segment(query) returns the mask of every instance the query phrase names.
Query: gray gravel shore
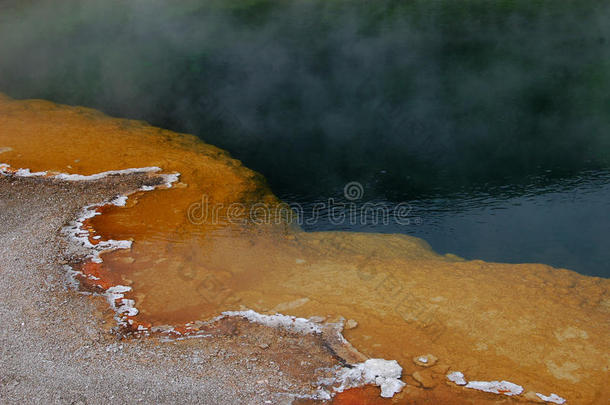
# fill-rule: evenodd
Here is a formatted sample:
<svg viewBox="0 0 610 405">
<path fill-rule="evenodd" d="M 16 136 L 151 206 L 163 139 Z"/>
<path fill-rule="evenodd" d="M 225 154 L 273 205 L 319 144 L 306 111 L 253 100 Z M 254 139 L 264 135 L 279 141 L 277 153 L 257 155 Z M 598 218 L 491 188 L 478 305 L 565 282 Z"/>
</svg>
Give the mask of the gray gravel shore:
<svg viewBox="0 0 610 405">
<path fill-rule="evenodd" d="M 123 339 L 113 331 L 112 313 L 103 297 L 84 295 L 68 287 L 64 266 L 67 244 L 59 230 L 77 216 L 82 206 L 107 200 L 117 195 L 140 187 L 144 180 L 140 175 L 114 176 L 98 181 L 68 183 L 49 179 L 0 176 L 0 403 L 9 403 L 159 403 L 245 404 L 288 403 L 293 397 L 285 393 L 304 395 L 313 393 L 311 381 L 316 379 L 316 370 L 337 364 L 337 360 L 317 337 L 297 335 L 234 319 L 221 328 L 224 332 L 212 337 L 162 343 L 159 339 Z"/>
</svg>

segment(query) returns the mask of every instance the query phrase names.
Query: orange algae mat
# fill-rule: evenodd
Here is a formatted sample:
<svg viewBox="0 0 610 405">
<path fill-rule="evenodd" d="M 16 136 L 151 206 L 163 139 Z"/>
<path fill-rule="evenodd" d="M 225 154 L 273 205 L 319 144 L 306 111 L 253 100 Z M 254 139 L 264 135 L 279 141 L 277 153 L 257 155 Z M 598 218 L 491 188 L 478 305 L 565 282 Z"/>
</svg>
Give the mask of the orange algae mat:
<svg viewBox="0 0 610 405">
<path fill-rule="evenodd" d="M 44 101 L 15 101 L 0 94 L 0 161 L 16 168 L 84 174 L 139 167 L 158 166 L 166 173 L 180 172 L 180 182 L 171 189 L 140 193 L 130 197 L 126 207 L 106 207 L 103 215 L 93 218 L 89 223 L 103 239 L 134 240 L 132 248 L 103 254 L 104 270 L 134 289 L 125 296 L 136 300 L 138 322 L 148 325 L 179 325 L 198 320 L 206 320 L 228 310 L 252 309 L 262 313 L 280 313 L 304 317 L 321 316 L 333 321 L 341 317 L 357 321 L 357 327 L 344 331 L 345 338 L 366 356 L 398 360 L 408 383 L 417 383 L 409 375 L 428 371 L 415 364 L 412 358 L 430 353 L 437 357 L 440 370 L 462 371 L 468 380 L 505 380 L 521 385 L 525 392 L 556 393 L 571 403 L 606 403 L 610 398 L 609 380 L 610 362 L 610 280 L 585 276 L 540 264 L 506 264 L 464 260 L 434 253 L 424 241 L 409 236 L 334 232 L 304 232 L 277 217 L 265 224 L 231 222 L 226 219 L 231 203 L 250 208 L 256 203 L 275 208 L 279 202 L 260 177 L 224 152 L 193 137 L 153 127 L 143 122 L 111 118 L 91 109 L 62 106 Z M 202 201 L 217 209 L 218 218 L 203 218 Z"/>
</svg>

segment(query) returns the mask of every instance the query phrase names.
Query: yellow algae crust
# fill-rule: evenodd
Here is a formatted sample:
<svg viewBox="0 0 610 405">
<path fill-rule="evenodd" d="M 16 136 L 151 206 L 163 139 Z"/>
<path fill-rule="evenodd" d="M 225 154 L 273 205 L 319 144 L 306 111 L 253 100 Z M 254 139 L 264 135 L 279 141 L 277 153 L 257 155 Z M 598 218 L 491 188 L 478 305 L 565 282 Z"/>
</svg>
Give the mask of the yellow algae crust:
<svg viewBox="0 0 610 405">
<path fill-rule="evenodd" d="M 135 240 L 131 249 L 104 254 L 104 265 L 130 283 L 139 313 L 137 317 L 151 325 L 182 324 L 209 319 L 224 311 L 251 309 L 261 313 L 283 313 L 306 318 L 318 316 L 330 321 L 343 317 L 357 321 L 357 326 L 344 332 L 345 337 L 366 356 L 398 360 L 412 384 L 447 385 L 446 372 L 461 371 L 472 381 L 507 381 L 523 386 L 523 398 L 532 398 L 531 393 L 556 394 L 575 404 L 606 403 L 610 396 L 607 382 L 610 363 L 610 280 L 585 276 L 541 264 L 508 264 L 471 261 L 435 254 L 424 241 L 409 236 L 329 232 L 306 233 L 283 222 L 259 226 L 189 220 L 189 208 L 204 198 L 225 208 L 233 202 L 278 204 L 261 177 L 224 152 L 191 136 L 154 128 L 142 122 L 110 118 L 92 109 L 62 106 L 41 100 L 16 101 L 0 96 L 0 145 L 2 162 L 34 171 L 51 171 L 86 174 L 126 168 L 160 166 L 165 173 L 181 172 L 181 185 L 169 190 L 147 193 L 126 208 L 114 207 L 91 221 L 94 228 L 104 239 Z M 428 370 L 411 360 L 425 352 L 438 357 L 438 364 Z"/>
</svg>

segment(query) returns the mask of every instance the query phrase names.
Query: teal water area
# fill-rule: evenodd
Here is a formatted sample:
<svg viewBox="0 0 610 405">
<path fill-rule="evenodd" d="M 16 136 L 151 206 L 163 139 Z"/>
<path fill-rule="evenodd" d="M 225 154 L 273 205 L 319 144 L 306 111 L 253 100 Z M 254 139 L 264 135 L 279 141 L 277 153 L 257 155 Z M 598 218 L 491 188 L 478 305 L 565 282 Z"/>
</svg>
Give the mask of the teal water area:
<svg viewBox="0 0 610 405">
<path fill-rule="evenodd" d="M 306 213 L 318 202 L 344 198 L 343 187 L 350 182 L 361 183 L 363 194 L 358 203 L 372 202 L 389 208 L 407 202 L 413 219 L 408 225 L 370 221 L 336 223 L 323 208 L 316 220 L 302 225 L 309 230 L 331 229 L 407 233 L 425 238 L 437 251 L 494 261 L 542 262 L 592 275 L 610 277 L 609 221 L 610 113 L 610 3 L 598 1 L 432 1 L 268 1 L 264 0 L 214 1 L 9 1 L 0 2 L 0 90 L 15 98 L 43 98 L 62 103 L 89 106 L 116 116 L 140 119 L 173 130 L 194 133 L 207 142 L 222 147 L 267 178 L 274 192 L 283 200 L 300 205 Z"/>
</svg>

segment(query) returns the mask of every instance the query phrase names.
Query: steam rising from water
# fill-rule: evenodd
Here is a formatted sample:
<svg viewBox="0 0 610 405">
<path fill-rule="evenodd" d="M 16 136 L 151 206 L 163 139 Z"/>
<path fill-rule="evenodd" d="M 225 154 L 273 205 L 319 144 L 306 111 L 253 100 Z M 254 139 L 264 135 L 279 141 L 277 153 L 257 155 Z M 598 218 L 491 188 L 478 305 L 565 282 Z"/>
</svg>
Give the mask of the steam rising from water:
<svg viewBox="0 0 610 405">
<path fill-rule="evenodd" d="M 42 97 L 68 103 L 90 105 L 120 116 L 138 117 L 176 129 L 196 133 L 209 142 L 229 149 L 247 164 L 265 173 L 276 188 L 293 190 L 315 185 L 314 195 L 322 185 L 332 189 L 350 180 L 371 181 L 386 198 L 403 198 L 414 193 L 508 178 L 518 179 L 550 169 L 568 173 L 608 165 L 610 145 L 607 99 L 610 88 L 608 33 L 609 6 L 593 2 L 496 2 L 460 1 L 421 2 L 293 1 L 183 2 L 139 1 L 55 1 L 5 2 L 0 24 L 0 87 L 15 97 Z"/>
<path fill-rule="evenodd" d="M 347 183 L 356 180 L 365 185 L 367 199 L 399 202 L 482 189 L 489 192 L 489 185 L 531 183 L 532 176 L 545 185 L 584 171 L 610 168 L 610 132 L 609 5 L 598 2 L 516 1 L 491 2 L 477 1 L 299 1 L 241 0 L 236 2 L 143 0 L 123 1 L 8 1 L 0 2 L 0 90 L 14 97 L 34 97 L 98 108 L 114 115 L 144 119 L 154 124 L 194 134 L 229 151 L 268 178 L 274 191 L 283 199 L 304 202 L 332 196 Z M 433 243 L 441 251 L 452 247 Z M 572 268 L 580 266 L 577 260 L 568 262 Z"/>
</svg>

